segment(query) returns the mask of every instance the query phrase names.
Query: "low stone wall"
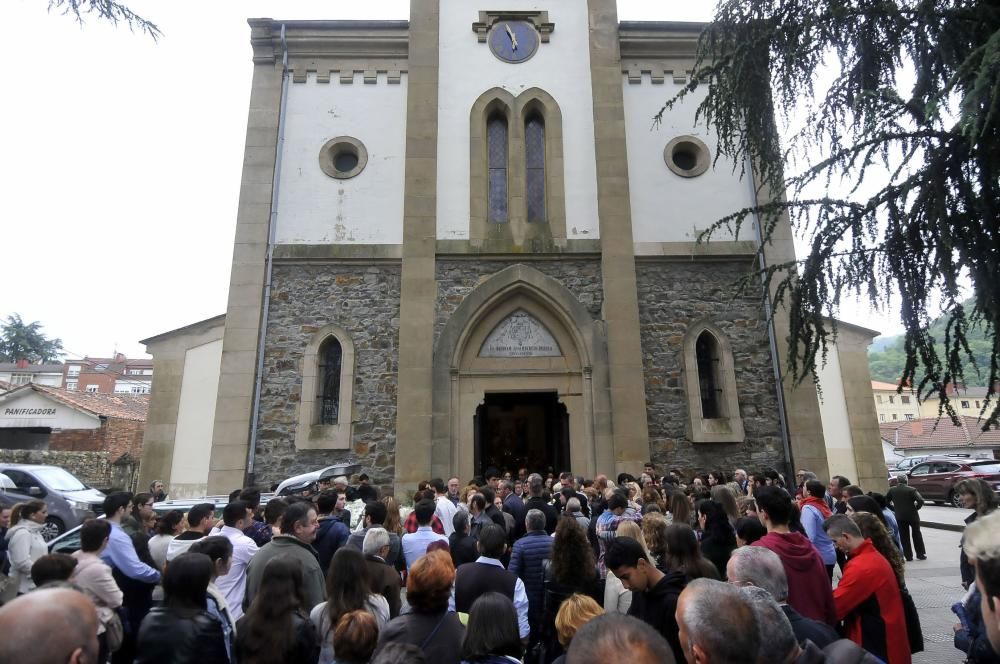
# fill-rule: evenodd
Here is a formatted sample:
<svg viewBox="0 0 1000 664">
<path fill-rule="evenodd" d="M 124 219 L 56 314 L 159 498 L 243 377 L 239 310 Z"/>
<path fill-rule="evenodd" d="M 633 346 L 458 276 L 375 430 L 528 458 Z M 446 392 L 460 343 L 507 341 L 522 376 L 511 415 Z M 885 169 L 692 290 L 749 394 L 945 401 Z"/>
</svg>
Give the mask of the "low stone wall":
<svg viewBox="0 0 1000 664">
<path fill-rule="evenodd" d="M 0 449 L 0 463 L 13 463 L 50 465 L 63 468 L 85 483 L 99 489 L 108 489 L 112 483 L 112 465 L 105 452 L 78 452 L 56 451 L 21 450 Z"/>
</svg>

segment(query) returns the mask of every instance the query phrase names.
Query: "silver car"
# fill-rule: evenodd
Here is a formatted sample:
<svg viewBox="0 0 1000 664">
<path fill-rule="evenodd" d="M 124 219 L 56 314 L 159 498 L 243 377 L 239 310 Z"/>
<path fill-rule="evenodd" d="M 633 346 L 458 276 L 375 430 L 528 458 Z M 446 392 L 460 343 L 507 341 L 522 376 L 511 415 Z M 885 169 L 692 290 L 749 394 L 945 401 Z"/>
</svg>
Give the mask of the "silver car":
<svg viewBox="0 0 1000 664">
<path fill-rule="evenodd" d="M 102 511 L 105 494 L 86 485 L 69 472 L 57 466 L 24 464 L 0 464 L 0 472 L 12 481 L 15 488 L 0 492 L 0 504 L 7 506 L 30 500 L 44 500 L 48 509 L 47 526 L 42 535 L 49 539 L 77 526 L 85 519 Z"/>
</svg>

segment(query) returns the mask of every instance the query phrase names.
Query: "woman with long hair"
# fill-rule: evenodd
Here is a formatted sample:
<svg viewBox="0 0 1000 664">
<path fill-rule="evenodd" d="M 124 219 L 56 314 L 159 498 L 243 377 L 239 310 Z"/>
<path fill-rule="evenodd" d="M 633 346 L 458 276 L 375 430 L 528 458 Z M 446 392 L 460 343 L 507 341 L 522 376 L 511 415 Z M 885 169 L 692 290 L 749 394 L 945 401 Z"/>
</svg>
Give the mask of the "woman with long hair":
<svg viewBox="0 0 1000 664">
<path fill-rule="evenodd" d="M 666 504 L 660 491 L 655 485 L 646 485 L 642 491 L 642 511 L 643 515 L 647 514 L 650 510 L 650 506 L 655 506 L 661 513 L 666 511 Z"/>
<path fill-rule="evenodd" d="M 380 500 L 386 507 L 387 514 L 383 526 L 387 531 L 401 537 L 404 533 L 400 516 L 400 506 L 397 500 L 392 496 L 385 496 Z"/>
<path fill-rule="evenodd" d="M 333 557 L 326 579 L 326 591 L 327 601 L 314 607 L 310 614 L 310 618 L 321 640 L 320 664 L 332 664 L 337 661 L 333 639 L 333 632 L 341 617 L 353 611 L 362 610 L 370 612 L 376 620 L 379 631 L 387 624 L 390 612 L 388 602 L 384 596 L 371 592 L 370 572 L 364 556 L 361 552 L 349 547 L 341 547 Z"/>
<path fill-rule="evenodd" d="M 666 553 L 666 548 L 665 537 L 666 529 L 670 524 L 668 517 L 662 514 L 654 513 L 645 516 L 641 524 L 642 540 L 646 545 L 652 560 L 657 567 L 660 567 Z"/>
<path fill-rule="evenodd" d="M 559 607 L 564 600 L 574 593 L 586 594 L 598 602 L 604 599 L 593 551 L 585 533 L 571 517 L 561 516 L 557 522 L 550 560 L 543 562 L 544 592 L 541 638 L 545 640 L 547 656 L 551 659 L 562 652 L 555 634 L 554 623 Z"/>
<path fill-rule="evenodd" d="M 687 525 L 674 523 L 666 529 L 665 540 L 667 551 L 662 567 L 665 569 L 683 572 L 689 580 L 703 577 L 717 580 L 721 579 L 715 565 L 703 557 L 694 531 Z"/>
<path fill-rule="evenodd" d="M 894 544 L 888 531 L 877 515 L 866 511 L 856 511 L 848 515 L 860 529 L 863 537 L 871 540 L 874 547 L 889 563 L 893 570 L 900 588 L 905 588 L 904 559 Z"/>
<path fill-rule="evenodd" d="M 170 542 L 183 531 L 184 512 L 180 510 L 170 510 L 158 518 L 155 525 L 155 535 L 149 539 L 148 546 L 152 558 L 160 570 L 164 569 L 168 547 Z"/>
<path fill-rule="evenodd" d="M 517 613 L 511 598 L 496 592 L 487 592 L 475 600 L 470 609 L 465 636 L 462 648 L 462 664 L 503 664 L 520 663 L 523 650 L 520 638 Z"/>
<path fill-rule="evenodd" d="M 162 577 L 165 605 L 154 607 L 142 621 L 138 634 L 135 664 L 224 664 L 229 663 L 222 624 L 207 611 L 206 593 L 212 574 L 213 566 L 209 557 L 201 553 L 187 552 L 173 559 Z"/>
<path fill-rule="evenodd" d="M 965 520 L 966 526 L 997 509 L 998 501 L 989 483 L 981 479 L 969 479 L 960 481 L 953 489 L 963 507 L 974 510 Z M 975 576 L 974 569 L 968 560 L 963 547 L 960 546 L 960 569 L 963 588 L 968 589 L 974 582 Z M 961 544 L 964 544 L 964 531 Z"/>
<path fill-rule="evenodd" d="M 687 497 L 683 491 L 676 491 L 671 495 L 670 506 L 670 513 L 672 517 L 672 524 L 682 524 L 691 525 L 691 506 Z"/>
<path fill-rule="evenodd" d="M 410 568 L 407 579 L 407 600 L 411 610 L 390 620 L 379 636 L 379 652 L 387 643 L 411 644 L 420 648 L 428 662 L 436 664 L 458 664 L 466 630 L 455 612 L 449 610 L 449 602 L 455 571 L 450 555 L 444 551 L 437 550 L 429 552 L 415 561 Z"/>
<path fill-rule="evenodd" d="M 42 533 L 48 514 L 46 503 L 38 499 L 15 505 L 11 518 L 11 526 L 6 534 L 7 556 L 10 566 L 8 588 L 4 594 L 4 600 L 10 600 L 16 595 L 26 593 L 35 587 L 31 577 L 31 567 L 40 558 L 49 552 Z"/>
<path fill-rule="evenodd" d="M 264 568 L 260 585 L 247 612 L 237 623 L 237 660 L 243 664 L 281 664 L 285 662 L 299 662 L 314 664 L 318 661 L 320 647 L 314 626 L 305 612 L 302 571 L 299 562 L 286 557 L 278 556 L 267 562 Z"/>
<path fill-rule="evenodd" d="M 698 515 L 699 525 L 702 531 L 701 550 L 704 557 L 714 564 L 719 574 L 720 578 L 725 579 L 727 563 L 730 555 L 737 546 L 735 533 L 726 512 L 721 504 L 713 500 L 704 500 L 698 503 Z M 728 494 L 728 490 L 723 487 L 723 491 Z"/>
<path fill-rule="evenodd" d="M 731 526 L 735 526 L 737 520 L 740 516 L 735 494 L 724 484 L 719 484 L 712 488 L 710 493 L 712 500 L 720 504 L 729 519 Z"/>
</svg>

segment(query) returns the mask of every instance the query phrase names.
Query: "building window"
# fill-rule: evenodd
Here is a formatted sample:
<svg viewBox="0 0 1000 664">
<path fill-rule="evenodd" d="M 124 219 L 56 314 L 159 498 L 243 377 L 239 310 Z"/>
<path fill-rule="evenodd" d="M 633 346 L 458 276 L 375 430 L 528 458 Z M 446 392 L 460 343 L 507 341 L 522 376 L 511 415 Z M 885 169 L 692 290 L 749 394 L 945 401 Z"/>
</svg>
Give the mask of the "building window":
<svg viewBox="0 0 1000 664">
<path fill-rule="evenodd" d="M 904 415 L 904 416 L 907 421 L 910 421 L 914 419 L 914 415 L 908 413 Z"/>
<path fill-rule="evenodd" d="M 544 121 L 540 114 L 532 113 L 525 123 L 526 192 L 527 204 L 527 221 L 532 222 L 546 222 L 545 195 L 545 130 Z"/>
<path fill-rule="evenodd" d="M 498 112 L 489 117 L 487 128 L 488 142 L 488 182 L 489 192 L 488 196 L 489 216 L 489 221 L 495 223 L 508 222 L 508 127 L 506 118 Z"/>
<path fill-rule="evenodd" d="M 896 398 L 892 395 L 891 394 L 888 398 L 890 404 L 893 404 L 894 402 L 894 398 Z"/>
<path fill-rule="evenodd" d="M 879 414 L 879 421 L 881 422 L 885 422 L 885 414 Z"/>
<path fill-rule="evenodd" d="M 28 384 L 32 382 L 32 374 L 28 373 L 13 373 L 10 381 L 12 385 L 24 385 Z"/>
<path fill-rule="evenodd" d="M 894 421 L 898 420 L 898 414 L 893 413 L 892 416 L 892 420 L 894 420 Z"/>
<path fill-rule="evenodd" d="M 133 394 L 148 394 L 150 390 L 149 391 L 149 386 L 143 385 L 132 385 L 130 392 Z"/>
<path fill-rule="evenodd" d="M 882 404 L 883 403 L 883 399 L 882 395 L 876 395 L 876 400 L 878 404 Z"/>
<path fill-rule="evenodd" d="M 330 337 L 322 345 L 319 352 L 320 362 L 319 370 L 320 382 L 320 392 L 317 397 L 321 404 L 318 423 L 325 425 L 337 424 L 339 420 L 340 394 L 340 386 L 342 363 L 342 347 L 336 337 Z"/>
<path fill-rule="evenodd" d="M 142 370 L 138 369 L 129 369 L 127 373 L 129 374 L 127 375 L 133 375 L 135 376 L 142 375 Z"/>
<path fill-rule="evenodd" d="M 975 402 L 975 407 L 978 409 L 982 408 L 981 407 L 980 402 L 981 401 L 977 400 Z"/>
<path fill-rule="evenodd" d="M 970 408 L 970 402 L 966 400 L 962 400 L 960 403 L 961 408 L 966 409 Z"/>
<path fill-rule="evenodd" d="M 105 363 L 101 363 L 94 366 L 94 371 L 101 372 L 107 371 L 109 366 L 109 365 Z"/>
<path fill-rule="evenodd" d="M 89 393 L 97 393 L 99 390 L 99 386 L 96 384 L 87 384 L 86 387 L 85 391 Z"/>
<path fill-rule="evenodd" d="M 77 389 L 78 382 L 74 380 L 69 380 L 66 384 L 66 389 L 69 391 L 76 391 Z"/>
<path fill-rule="evenodd" d="M 150 376 L 154 374 L 152 369 L 143 369 L 142 371 L 142 375 L 146 376 Z"/>
<path fill-rule="evenodd" d="M 904 404 L 910 404 L 910 398 L 911 397 L 903 395 L 905 396 L 901 396 L 901 403 Z"/>
<path fill-rule="evenodd" d="M 68 371 L 67 376 L 79 376 L 81 368 L 79 365 L 72 365 L 68 367 Z"/>
<path fill-rule="evenodd" d="M 725 335 L 709 324 L 701 324 L 690 329 L 684 340 L 684 367 L 689 416 L 689 434 L 692 442 L 743 442 L 745 438 L 736 388 L 736 378 L 731 348 Z"/>
<path fill-rule="evenodd" d="M 335 325 L 327 325 L 318 331 L 307 345 L 302 360 L 301 370 L 302 384 L 297 427 L 295 433 L 296 449 L 350 449 L 352 440 L 353 394 L 355 355 L 353 342 L 345 330 Z"/>
<path fill-rule="evenodd" d="M 709 419 L 719 418 L 721 414 L 720 408 L 721 394 L 718 375 L 718 366 L 719 362 L 717 346 L 714 338 L 709 332 L 705 331 L 698 338 L 696 345 L 696 351 L 702 413 L 702 417 Z"/>
</svg>

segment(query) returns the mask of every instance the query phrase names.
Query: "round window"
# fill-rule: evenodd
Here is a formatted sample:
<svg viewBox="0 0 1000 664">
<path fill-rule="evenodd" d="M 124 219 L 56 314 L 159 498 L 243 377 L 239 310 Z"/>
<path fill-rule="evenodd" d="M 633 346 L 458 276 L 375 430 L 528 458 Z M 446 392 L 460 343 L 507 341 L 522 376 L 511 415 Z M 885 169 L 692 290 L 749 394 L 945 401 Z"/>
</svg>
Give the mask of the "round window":
<svg viewBox="0 0 1000 664">
<path fill-rule="evenodd" d="M 319 166 L 325 174 L 335 179 L 348 179 L 357 175 L 365 168 L 367 161 L 367 150 L 359 140 L 348 136 L 340 136 L 327 141 L 320 150 L 319 159 Z"/>
<path fill-rule="evenodd" d="M 679 136 L 670 141 L 664 149 L 664 160 L 669 169 L 676 174 L 683 177 L 695 177 L 705 172 L 710 164 L 710 155 L 707 145 L 699 139 L 693 136 Z"/>
</svg>

